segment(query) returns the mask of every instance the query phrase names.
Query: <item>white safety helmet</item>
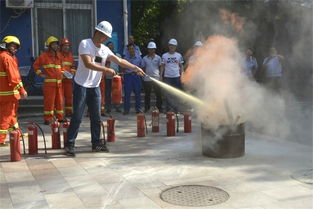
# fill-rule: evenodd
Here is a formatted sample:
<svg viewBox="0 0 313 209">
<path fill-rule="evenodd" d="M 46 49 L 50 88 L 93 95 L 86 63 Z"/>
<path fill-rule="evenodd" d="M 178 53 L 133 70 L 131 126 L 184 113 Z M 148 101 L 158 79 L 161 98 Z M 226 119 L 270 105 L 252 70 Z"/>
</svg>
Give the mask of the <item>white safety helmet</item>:
<svg viewBox="0 0 313 209">
<path fill-rule="evenodd" d="M 110 38 L 112 37 L 112 25 L 107 21 L 103 21 L 99 23 L 95 28 L 97 30 L 101 32 Z"/>
<path fill-rule="evenodd" d="M 147 48 L 150 49 L 156 49 L 157 48 L 155 42 L 149 42 Z"/>
<path fill-rule="evenodd" d="M 170 39 L 168 43 L 169 45 L 173 45 L 177 46 L 177 40 L 175 39 Z"/>
<path fill-rule="evenodd" d="M 201 41 L 200 41 L 196 41 L 194 45 L 196 47 L 204 46 L 203 45 Z"/>
</svg>

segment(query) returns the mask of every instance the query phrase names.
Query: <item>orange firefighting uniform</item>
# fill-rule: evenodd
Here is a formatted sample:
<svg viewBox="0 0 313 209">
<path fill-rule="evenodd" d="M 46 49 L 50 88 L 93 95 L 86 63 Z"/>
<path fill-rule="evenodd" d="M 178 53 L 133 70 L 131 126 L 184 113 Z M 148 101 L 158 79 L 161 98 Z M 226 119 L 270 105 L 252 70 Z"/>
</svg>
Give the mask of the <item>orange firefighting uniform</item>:
<svg viewBox="0 0 313 209">
<path fill-rule="evenodd" d="M 18 67 L 18 62 L 17 58 L 6 51 L 1 51 L 0 54 L 0 143 L 4 143 L 7 133 L 15 128 L 18 128 L 17 118 L 16 118 L 18 106 L 18 102 L 21 98 L 20 94 L 25 94 L 26 92 L 21 81 L 20 73 Z"/>
<path fill-rule="evenodd" d="M 65 115 L 70 116 L 72 113 L 72 108 L 73 110 L 72 103 L 72 79 L 69 79 L 63 76 L 62 85 L 64 100 L 64 105 Z M 62 52 L 60 52 L 60 56 L 62 61 L 62 69 L 65 71 L 67 71 L 73 74 L 75 74 L 76 71 L 74 67 L 74 59 L 71 52 L 65 54 Z"/>
<path fill-rule="evenodd" d="M 43 93 L 44 97 L 44 121 L 51 121 L 53 118 L 54 114 L 58 120 L 63 120 L 63 104 L 62 87 L 62 83 L 63 71 L 61 65 L 61 58 L 58 52 L 54 57 L 50 51 L 46 51 L 39 56 L 33 64 L 33 68 L 38 75 L 43 73 L 47 76 L 44 81 Z M 42 70 L 39 68 L 42 67 Z"/>
</svg>

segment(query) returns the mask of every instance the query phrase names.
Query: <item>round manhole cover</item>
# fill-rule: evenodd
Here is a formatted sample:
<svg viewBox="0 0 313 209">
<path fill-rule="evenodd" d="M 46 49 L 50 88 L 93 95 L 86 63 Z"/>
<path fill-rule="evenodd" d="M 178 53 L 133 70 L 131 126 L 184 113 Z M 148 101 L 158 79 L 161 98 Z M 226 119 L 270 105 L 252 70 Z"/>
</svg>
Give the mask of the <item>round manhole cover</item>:
<svg viewBox="0 0 313 209">
<path fill-rule="evenodd" d="M 186 206 L 192 206 L 196 207 L 214 205 L 222 203 L 228 200 L 230 195 L 226 192 L 218 188 L 209 186 L 197 185 L 181 185 L 183 186 L 178 186 L 170 188 L 164 191 L 160 194 L 160 198 L 164 201 L 175 205 Z"/>
<path fill-rule="evenodd" d="M 307 170 L 302 170 L 295 172 L 291 175 L 292 178 L 303 183 L 308 184 L 313 184 L 313 169 L 309 169 Z"/>
</svg>

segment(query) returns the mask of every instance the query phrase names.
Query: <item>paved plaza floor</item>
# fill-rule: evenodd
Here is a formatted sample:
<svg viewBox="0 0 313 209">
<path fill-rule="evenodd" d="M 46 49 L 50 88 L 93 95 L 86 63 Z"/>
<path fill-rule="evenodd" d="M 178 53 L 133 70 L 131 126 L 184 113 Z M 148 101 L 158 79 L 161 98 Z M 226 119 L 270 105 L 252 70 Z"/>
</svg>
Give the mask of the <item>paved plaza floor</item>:
<svg viewBox="0 0 313 209">
<path fill-rule="evenodd" d="M 47 140 L 48 154 L 44 154 L 42 137 L 39 137 L 39 154 L 34 156 L 23 155 L 20 162 L 10 162 L 9 147 L 0 148 L 0 209 L 6 209 L 10 208 L 67 209 L 71 208 L 80 209 L 86 208 L 91 209 L 186 209 L 190 208 L 225 209 L 308 209 L 313 208 L 313 197 L 312 176 L 307 176 L 303 182 L 300 178 L 292 178 L 307 172 L 312 175 L 312 148 L 311 144 L 300 143 L 259 134 L 252 131 L 246 130 L 245 156 L 239 158 L 223 159 L 209 158 L 201 155 L 201 144 L 200 125 L 193 121 L 193 133 L 184 133 L 180 123 L 180 132 L 174 137 L 166 137 L 166 119 L 162 114 L 160 133 L 151 133 L 151 116 L 147 116 L 148 132 L 147 136 L 138 138 L 136 134 L 136 114 L 125 115 L 116 115 L 116 133 L 117 141 L 113 143 L 108 143 L 110 153 L 97 153 L 91 152 L 89 119 L 85 117 L 81 125 L 76 146 L 77 154 L 75 158 L 65 156 L 63 149 L 57 150 L 51 150 L 50 127 L 43 125 Z M 208 206 L 182 206 L 163 201 L 160 197 L 161 192 L 175 186 L 182 185 L 199 185 L 216 187 L 228 193 L 229 197 L 224 203 Z M 22 119 L 21 124 L 25 131 L 26 121 L 33 120 L 43 123 L 41 118 Z"/>
</svg>

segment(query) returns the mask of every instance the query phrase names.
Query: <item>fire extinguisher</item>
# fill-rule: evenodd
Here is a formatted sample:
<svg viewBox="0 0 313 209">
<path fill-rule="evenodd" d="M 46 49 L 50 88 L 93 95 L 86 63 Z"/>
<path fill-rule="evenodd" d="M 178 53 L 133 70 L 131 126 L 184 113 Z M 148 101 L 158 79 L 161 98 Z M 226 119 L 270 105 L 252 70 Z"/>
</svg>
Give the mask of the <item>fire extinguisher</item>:
<svg viewBox="0 0 313 209">
<path fill-rule="evenodd" d="M 191 123 L 192 125 L 191 120 L 191 112 L 188 112 L 184 113 L 184 133 L 190 133 L 192 132 L 192 128 Z"/>
<path fill-rule="evenodd" d="M 51 123 L 51 127 L 52 135 L 51 133 L 52 143 L 52 149 L 61 149 L 60 134 L 60 123 L 57 121 L 55 121 Z"/>
<path fill-rule="evenodd" d="M 157 110 L 153 110 L 151 114 L 152 114 L 152 132 L 159 132 L 159 111 Z"/>
<path fill-rule="evenodd" d="M 115 130 L 114 132 L 115 119 L 111 118 L 110 117 L 107 121 L 107 141 L 110 142 L 115 142 Z"/>
<path fill-rule="evenodd" d="M 29 155 L 34 155 L 38 154 L 38 130 L 36 126 L 32 124 L 28 127 L 28 147 Z"/>
<path fill-rule="evenodd" d="M 21 161 L 21 155 L 20 138 L 21 134 L 20 133 L 18 130 L 14 130 L 10 132 L 10 146 L 11 162 Z"/>
<path fill-rule="evenodd" d="M 112 78 L 112 103 L 116 104 L 120 104 L 122 101 L 122 80 L 121 76 L 117 75 Z"/>
<path fill-rule="evenodd" d="M 145 117 L 143 113 L 139 113 L 138 115 L 137 113 L 137 137 L 144 137 L 145 135 Z"/>
<path fill-rule="evenodd" d="M 63 143 L 64 149 L 66 147 L 67 139 L 67 131 L 70 124 L 70 122 L 66 121 L 63 123 Z"/>
<path fill-rule="evenodd" d="M 173 112 L 168 112 L 166 116 L 167 122 L 167 136 L 175 136 L 175 113 Z"/>
</svg>

